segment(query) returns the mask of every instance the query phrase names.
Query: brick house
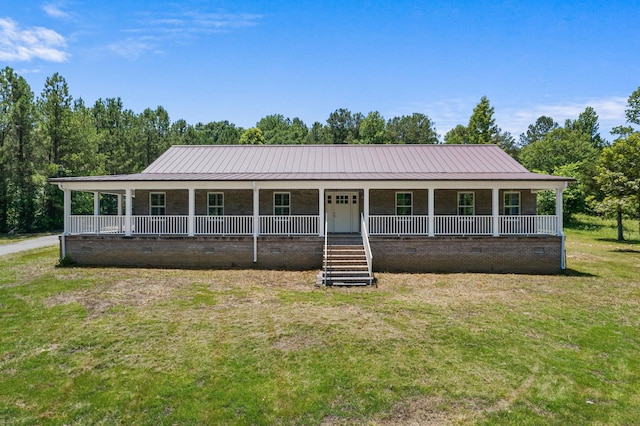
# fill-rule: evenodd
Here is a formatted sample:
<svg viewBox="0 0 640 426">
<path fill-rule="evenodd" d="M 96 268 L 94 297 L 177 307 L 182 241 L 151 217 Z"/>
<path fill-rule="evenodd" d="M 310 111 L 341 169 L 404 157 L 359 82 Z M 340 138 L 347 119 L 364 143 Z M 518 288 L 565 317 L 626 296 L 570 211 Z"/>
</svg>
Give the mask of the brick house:
<svg viewBox="0 0 640 426">
<path fill-rule="evenodd" d="M 64 191 L 65 228 L 61 240 L 61 254 L 81 264 L 200 268 L 242 267 L 302 269 L 327 268 L 327 251 L 338 238 L 356 240 L 365 253 L 370 277 L 372 271 L 456 271 L 554 273 L 564 269 L 564 241 L 562 219 L 562 193 L 570 179 L 530 172 L 495 145 L 213 145 L 209 146 L 173 146 L 141 173 L 127 175 L 72 177 L 50 179 Z M 556 215 L 536 215 L 536 192 L 549 189 L 556 192 Z M 94 215 L 73 214 L 72 195 L 76 191 L 94 193 Z M 117 214 L 101 214 L 101 202 L 107 194 L 117 201 Z"/>
</svg>

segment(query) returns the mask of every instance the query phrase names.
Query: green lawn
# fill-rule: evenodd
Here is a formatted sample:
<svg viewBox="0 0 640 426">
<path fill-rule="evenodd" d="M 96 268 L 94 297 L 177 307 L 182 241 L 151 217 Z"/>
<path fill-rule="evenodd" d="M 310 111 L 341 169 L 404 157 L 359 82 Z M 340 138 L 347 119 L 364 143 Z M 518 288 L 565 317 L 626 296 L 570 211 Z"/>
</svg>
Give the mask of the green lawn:
<svg viewBox="0 0 640 426">
<path fill-rule="evenodd" d="M 363 424 L 389 425 L 412 424 L 640 424 L 640 243 L 615 243 L 615 232 L 608 224 L 596 232 L 568 231 L 567 275 L 552 276 L 471 274 L 378 274 L 379 288 L 313 288 L 316 272 L 155 270 L 108 268 L 56 268 L 56 247 L 0 258 L 0 424 Z"/>
</svg>

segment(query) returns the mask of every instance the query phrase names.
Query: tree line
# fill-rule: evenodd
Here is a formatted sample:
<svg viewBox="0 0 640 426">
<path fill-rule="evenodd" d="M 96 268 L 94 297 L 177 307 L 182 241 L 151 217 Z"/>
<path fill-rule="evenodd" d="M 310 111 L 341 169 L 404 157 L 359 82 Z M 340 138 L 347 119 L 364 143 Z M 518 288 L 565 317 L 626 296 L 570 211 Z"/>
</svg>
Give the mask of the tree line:
<svg viewBox="0 0 640 426">
<path fill-rule="evenodd" d="M 615 129 L 613 145 L 600 137 L 597 113 L 590 106 L 574 120 L 567 120 L 562 127 L 549 116 L 541 116 L 517 139 L 497 126 L 493 109 L 487 97 L 483 97 L 473 110 L 467 125 L 460 124 L 441 137 L 436 130 L 435 124 L 426 114 L 418 113 L 385 119 L 377 110 L 364 114 L 341 108 L 331 113 L 324 123 L 316 122 L 309 126 L 297 117 L 292 119 L 279 114 L 264 116 L 253 127 L 245 129 L 227 121 L 190 124 L 182 119 L 171 121 L 169 114 L 162 106 L 144 109 L 140 114 L 125 108 L 120 98 L 101 98 L 89 106 L 80 98 L 74 99 L 64 78 L 57 73 L 47 78 L 40 96 L 35 96 L 27 81 L 8 66 L 0 71 L 0 233 L 62 229 L 62 192 L 46 181 L 54 177 L 139 173 L 172 145 L 229 144 L 457 144 L 496 144 L 531 170 L 576 178 L 576 183 L 566 191 L 565 210 L 569 215 L 576 212 L 613 213 L 640 218 L 639 195 L 631 193 L 639 178 L 628 177 L 628 170 L 614 171 L 620 160 L 614 150 L 618 147 L 637 144 L 638 132 L 631 126 L 640 124 L 640 88 L 630 96 L 627 112 L 627 125 Z M 540 194 L 539 211 L 544 212 L 554 207 L 553 195 Z M 621 174 L 625 176 L 625 189 L 618 188 Z M 92 204 L 87 197 L 86 204 L 88 210 Z M 73 201 L 82 208 L 81 194 L 79 202 Z"/>
</svg>

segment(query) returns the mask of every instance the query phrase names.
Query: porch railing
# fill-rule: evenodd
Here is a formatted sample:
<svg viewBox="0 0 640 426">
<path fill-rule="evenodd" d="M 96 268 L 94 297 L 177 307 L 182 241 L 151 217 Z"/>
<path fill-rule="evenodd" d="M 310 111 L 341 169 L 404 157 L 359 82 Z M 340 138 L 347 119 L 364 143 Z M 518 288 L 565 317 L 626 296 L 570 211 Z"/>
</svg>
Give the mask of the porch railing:
<svg viewBox="0 0 640 426">
<path fill-rule="evenodd" d="M 557 217 L 554 215 L 521 215 L 519 216 L 500 216 L 500 228 L 499 233 L 503 235 L 517 235 L 546 234 L 557 235 Z"/>
<path fill-rule="evenodd" d="M 490 235 L 493 233 L 492 216 L 481 216 L 477 215 L 473 216 L 446 215 L 444 216 L 435 216 L 435 234 L 446 235 Z"/>
<path fill-rule="evenodd" d="M 369 226 L 368 230 L 370 235 L 423 235 L 428 234 L 428 216 L 413 215 L 413 216 L 379 215 L 369 216 Z"/>
<path fill-rule="evenodd" d="M 369 217 L 367 229 L 370 235 L 429 235 L 428 216 L 412 216 L 374 215 Z M 498 216 L 498 235 L 532 235 L 537 234 L 558 235 L 556 215 L 521 215 L 519 216 Z M 259 235 L 318 235 L 318 215 L 281 216 L 259 216 Z M 451 215 L 449 216 L 434 216 L 434 235 L 493 235 L 493 216 L 463 216 Z M 194 235 L 253 235 L 253 216 L 245 216 L 194 216 Z M 159 216 L 137 215 L 131 217 L 131 230 L 134 235 L 150 234 L 154 235 L 187 235 L 189 219 L 187 215 L 173 216 Z M 70 234 L 124 234 L 126 227 L 126 216 L 105 215 L 100 216 L 90 215 L 72 215 L 67 218 L 67 229 Z"/>
<path fill-rule="evenodd" d="M 195 228 L 194 233 L 200 235 L 253 235 L 253 216 L 247 215 L 243 216 L 195 216 Z"/>
<path fill-rule="evenodd" d="M 143 216 L 137 215 L 132 217 L 132 234 L 155 234 L 172 235 L 187 234 L 188 230 L 188 216 L 172 216 L 168 215 L 160 216 Z"/>
<path fill-rule="evenodd" d="M 262 235 L 318 235 L 318 216 L 314 215 L 266 215 L 258 217 L 260 221 L 259 232 Z"/>
</svg>

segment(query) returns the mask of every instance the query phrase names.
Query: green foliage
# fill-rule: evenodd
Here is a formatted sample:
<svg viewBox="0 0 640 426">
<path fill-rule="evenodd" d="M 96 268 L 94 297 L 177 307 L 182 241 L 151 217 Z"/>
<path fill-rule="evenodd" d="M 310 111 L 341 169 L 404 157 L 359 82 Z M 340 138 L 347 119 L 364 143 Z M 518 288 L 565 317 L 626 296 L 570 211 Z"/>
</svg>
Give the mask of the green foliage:
<svg viewBox="0 0 640 426">
<path fill-rule="evenodd" d="M 616 210 L 619 214 L 619 229 L 622 229 L 622 214 L 629 205 L 634 205 L 636 209 L 634 216 L 639 222 L 640 230 L 640 132 L 636 132 L 627 137 L 616 140 L 613 145 L 604 149 L 599 157 L 597 169 L 598 174 L 595 178 L 606 195 L 600 210 L 609 210 L 608 206 L 615 205 Z"/>
<path fill-rule="evenodd" d="M 466 144 L 468 139 L 468 129 L 463 125 L 458 124 L 455 128 L 451 129 L 445 136 L 444 141 L 447 144 Z"/>
<path fill-rule="evenodd" d="M 625 112 L 626 117 L 628 122 L 636 125 L 640 125 L 640 85 L 630 96 L 628 99 L 627 108 Z"/>
<path fill-rule="evenodd" d="M 377 111 L 370 112 L 362 121 L 359 128 L 360 142 L 366 144 L 382 144 L 386 143 L 386 123 L 384 117 Z"/>
<path fill-rule="evenodd" d="M 530 124 L 527 129 L 526 133 L 520 134 L 520 146 L 523 147 L 532 143 L 536 142 L 540 140 L 548 133 L 553 130 L 557 129 L 559 126 L 551 117 L 545 116 L 540 116 L 534 124 Z"/>
<path fill-rule="evenodd" d="M 250 128 L 243 132 L 238 143 L 242 144 L 261 145 L 265 143 L 265 139 L 260 129 L 256 127 Z"/>
<path fill-rule="evenodd" d="M 495 124 L 494 111 L 494 107 L 490 105 L 490 103 L 487 97 L 483 96 L 477 106 L 474 108 L 467 127 L 467 139 L 466 143 L 471 144 L 488 144 L 495 143 L 496 138 L 499 133 L 499 127 Z"/>
<path fill-rule="evenodd" d="M 431 119 L 425 115 L 420 113 L 414 113 L 408 116 L 395 117 L 389 120 L 386 127 L 387 139 L 390 143 L 409 144 L 436 144 L 440 142 L 439 137 L 435 129 L 435 125 Z"/>
</svg>

